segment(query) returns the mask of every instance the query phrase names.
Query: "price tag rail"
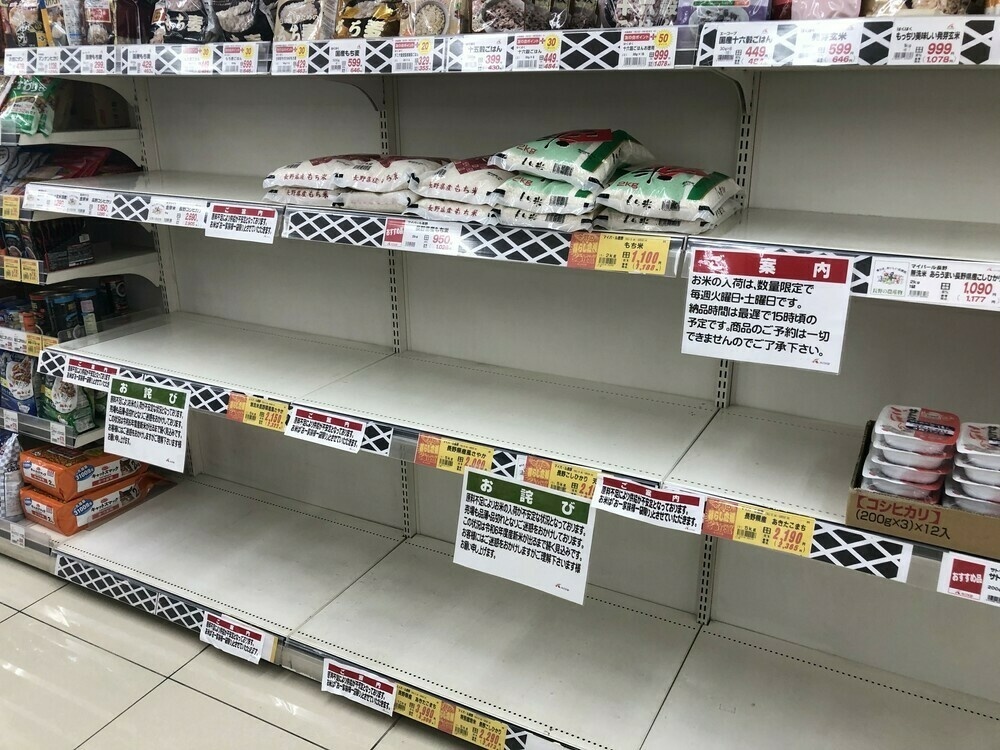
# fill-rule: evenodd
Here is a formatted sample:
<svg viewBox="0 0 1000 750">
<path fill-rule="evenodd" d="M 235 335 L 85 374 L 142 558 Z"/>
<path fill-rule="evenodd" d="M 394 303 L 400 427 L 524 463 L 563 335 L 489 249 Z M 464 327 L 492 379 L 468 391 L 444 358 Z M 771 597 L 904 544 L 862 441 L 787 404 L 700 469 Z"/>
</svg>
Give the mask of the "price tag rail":
<svg viewBox="0 0 1000 750">
<path fill-rule="evenodd" d="M 60 47 L 33 49 L 22 48 L 8 50 L 5 54 L 5 73 L 21 75 L 76 75 L 99 76 L 144 75 L 256 75 L 265 74 L 269 71 L 271 43 L 267 42 L 220 43 L 200 45 L 188 44 Z"/>
<path fill-rule="evenodd" d="M 74 448 L 78 448 L 90 445 L 102 439 L 104 433 L 103 428 L 99 427 L 79 433 L 72 427 L 35 416 L 16 413 L 18 434 L 35 438 L 51 443 Z"/>
</svg>

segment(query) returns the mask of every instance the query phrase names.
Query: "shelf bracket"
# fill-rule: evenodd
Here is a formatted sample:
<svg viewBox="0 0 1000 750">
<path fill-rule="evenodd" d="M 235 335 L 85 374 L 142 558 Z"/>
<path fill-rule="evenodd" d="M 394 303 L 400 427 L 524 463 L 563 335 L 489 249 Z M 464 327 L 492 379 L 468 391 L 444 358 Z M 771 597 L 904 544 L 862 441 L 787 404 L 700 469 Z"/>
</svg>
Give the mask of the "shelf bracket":
<svg viewBox="0 0 1000 750">
<path fill-rule="evenodd" d="M 756 91 L 756 82 L 759 75 L 757 71 L 735 68 L 709 68 L 710 72 L 717 75 L 730 82 L 736 88 L 740 101 L 741 111 L 745 116 L 752 106 Z"/>
</svg>

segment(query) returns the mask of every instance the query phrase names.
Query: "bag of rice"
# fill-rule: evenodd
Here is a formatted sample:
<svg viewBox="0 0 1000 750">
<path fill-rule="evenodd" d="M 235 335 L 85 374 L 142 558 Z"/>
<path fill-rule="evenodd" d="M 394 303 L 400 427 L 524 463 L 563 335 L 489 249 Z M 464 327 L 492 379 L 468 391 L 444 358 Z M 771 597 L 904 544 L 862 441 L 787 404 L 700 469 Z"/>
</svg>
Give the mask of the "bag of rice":
<svg viewBox="0 0 1000 750">
<path fill-rule="evenodd" d="M 649 163 L 652 159 L 650 152 L 624 130 L 601 129 L 570 131 L 554 134 L 542 139 L 514 146 L 491 157 L 490 164 L 509 171 L 530 174 L 571 183 L 581 189 L 593 190 L 604 187 L 617 169 L 623 166 Z"/>
<path fill-rule="evenodd" d="M 611 231 L 664 233 L 697 235 L 715 228 L 739 211 L 739 201 L 734 196 L 716 210 L 712 220 L 681 221 L 672 219 L 666 219 L 622 213 L 614 209 L 605 207 L 598 211 L 594 224 L 595 229 Z"/>
<path fill-rule="evenodd" d="M 617 175 L 607 189 L 597 196 L 598 203 L 628 214 L 684 221 L 713 220 L 717 209 L 741 191 L 733 179 L 718 172 L 708 173 L 702 170 L 668 166 L 660 166 L 629 170 Z"/>
<path fill-rule="evenodd" d="M 494 205 L 497 198 L 496 191 L 498 187 L 513 176 L 511 173 L 489 165 L 489 157 L 476 157 L 476 158 L 451 162 L 433 172 L 414 176 L 410 183 L 410 188 L 422 197 L 482 205 Z"/>
<path fill-rule="evenodd" d="M 416 205 L 405 210 L 404 215 L 415 216 L 426 219 L 462 222 L 481 225 L 494 225 L 496 221 L 490 206 L 481 204 L 471 204 L 433 198 L 420 198 L 416 203 Z"/>
<path fill-rule="evenodd" d="M 583 215 L 560 214 L 554 213 L 536 213 L 508 207 L 499 207 L 492 210 L 499 223 L 506 226 L 546 229 L 566 232 L 589 231 L 593 228 L 594 213 Z"/>
<path fill-rule="evenodd" d="M 513 177 L 502 184 L 497 190 L 497 205 L 524 210 L 530 212 L 568 214 L 580 215 L 590 212 L 597 206 L 595 194 L 578 188 L 568 183 L 535 176 L 521 174 Z"/>
<path fill-rule="evenodd" d="M 277 187 L 304 187 L 318 189 L 328 189 L 336 177 L 342 174 L 346 167 L 354 157 L 350 156 L 323 156 L 283 166 L 271 172 L 263 181 L 263 186 L 265 190 Z"/>
<path fill-rule="evenodd" d="M 296 187 L 277 187 L 269 189 L 265 195 L 265 200 L 277 203 L 331 208 L 341 206 L 343 201 L 339 190 Z"/>
<path fill-rule="evenodd" d="M 343 157 L 346 161 L 345 165 L 326 187 L 336 187 L 380 193 L 396 191 L 407 188 L 412 179 L 436 170 L 449 160 L 444 159 L 415 157 L 366 155 L 351 157 Z"/>
<path fill-rule="evenodd" d="M 380 193 L 374 192 L 345 190 L 340 193 L 341 206 L 346 210 L 362 211 L 366 212 L 399 214 L 403 212 L 406 208 L 415 204 L 418 196 L 406 188 L 390 192 Z"/>
</svg>

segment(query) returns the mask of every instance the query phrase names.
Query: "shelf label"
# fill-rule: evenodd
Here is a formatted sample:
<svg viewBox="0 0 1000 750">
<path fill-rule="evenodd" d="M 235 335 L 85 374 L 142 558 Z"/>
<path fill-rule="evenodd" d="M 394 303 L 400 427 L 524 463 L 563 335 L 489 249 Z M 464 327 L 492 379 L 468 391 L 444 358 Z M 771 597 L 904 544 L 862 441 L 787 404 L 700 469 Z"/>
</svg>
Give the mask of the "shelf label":
<svg viewBox="0 0 1000 750">
<path fill-rule="evenodd" d="M 205 611 L 200 634 L 200 640 L 226 653 L 256 664 L 263 658 L 270 660 L 274 658 L 276 640 L 272 635 L 231 618 Z"/>
<path fill-rule="evenodd" d="M 111 388 L 111 379 L 119 375 L 119 367 L 88 360 L 73 356 L 69 356 L 64 367 L 63 381 L 80 386 L 102 391 L 109 392 Z"/>
<path fill-rule="evenodd" d="M 862 33 L 862 22 L 856 19 L 844 19 L 842 20 L 827 20 L 816 22 L 801 22 L 797 24 L 796 40 L 795 65 L 811 66 L 858 65 Z"/>
<path fill-rule="evenodd" d="M 188 410 L 188 394 L 183 390 L 154 385 L 128 379 L 113 377 L 106 407 L 105 449 L 109 452 L 177 471 L 184 471 Z"/>
<path fill-rule="evenodd" d="M 247 74 L 257 73 L 259 55 L 258 44 L 252 43 L 234 44 L 226 43 L 221 45 L 222 51 L 219 72 L 224 75 Z"/>
<path fill-rule="evenodd" d="M 38 357 L 42 349 L 43 337 L 38 334 L 28 333 L 26 336 L 26 354 L 33 357 Z"/>
<path fill-rule="evenodd" d="M 49 442 L 58 446 L 67 446 L 66 426 L 60 423 L 53 421 L 49 423 Z"/>
<path fill-rule="evenodd" d="M 107 47 L 83 46 L 76 49 L 80 50 L 80 73 L 84 75 L 105 75 L 109 73 L 107 65 Z"/>
<path fill-rule="evenodd" d="M 481 34 L 470 34 L 463 37 L 463 49 L 461 59 L 461 71 L 466 72 L 501 72 L 507 70 L 510 64 L 507 52 L 507 42 L 509 38 L 506 34 L 487 35 Z"/>
<path fill-rule="evenodd" d="M 155 224 L 195 228 L 205 227 L 208 207 L 208 201 L 182 199 L 165 196 L 152 196 L 149 203 L 147 221 Z"/>
<path fill-rule="evenodd" d="M 705 518 L 702 530 L 704 534 L 806 557 L 810 555 L 815 522 L 812 518 L 726 500 L 708 497 L 705 509 Z"/>
<path fill-rule="evenodd" d="M 516 34 L 513 52 L 513 71 L 550 71 L 559 69 L 561 60 L 561 43 L 559 35 L 554 33 L 529 32 Z"/>
<path fill-rule="evenodd" d="M 428 37 L 418 38 L 412 37 L 394 37 L 393 42 L 391 73 L 417 73 L 440 72 L 434 70 L 433 59 L 434 38 Z"/>
<path fill-rule="evenodd" d="M 21 258 L 20 263 L 20 276 L 22 282 L 36 285 L 40 283 L 41 262 L 25 258 Z"/>
<path fill-rule="evenodd" d="M 273 243 L 277 226 L 279 213 L 277 209 L 233 204 L 213 203 L 209 207 L 209 214 L 205 232 L 205 236 L 256 242 L 266 244 Z"/>
<path fill-rule="evenodd" d="M 989 560 L 955 552 L 948 551 L 943 554 L 937 587 L 938 592 L 989 604 L 995 606 L 1000 606 L 1000 562 Z"/>
<path fill-rule="evenodd" d="M 298 43 L 274 43 L 272 47 L 272 56 L 271 75 L 307 74 L 310 48 L 309 44 L 304 42 Z"/>
<path fill-rule="evenodd" d="M 459 473 L 463 473 L 467 467 L 489 471 L 492 467 L 494 448 L 421 433 L 418 440 L 414 462 L 417 464 Z"/>
<path fill-rule="evenodd" d="M 872 262 L 868 296 L 889 298 L 912 302 L 985 309 L 1000 309 L 1000 264 L 988 263 L 921 260 L 892 257 L 873 257 Z"/>
<path fill-rule="evenodd" d="M 38 47 L 35 51 L 35 75 L 46 75 L 51 76 L 60 74 L 61 68 L 61 56 L 59 47 Z"/>
<path fill-rule="evenodd" d="M 342 696 L 354 702 L 388 715 L 393 715 L 396 698 L 396 684 L 388 679 L 346 663 L 327 657 L 324 661 L 321 687 L 322 691 Z"/>
<path fill-rule="evenodd" d="M 16 221 L 20 218 L 21 202 L 21 197 L 16 195 L 5 195 L 2 199 L 2 219 Z"/>
<path fill-rule="evenodd" d="M 351 75 L 364 73 L 366 60 L 367 42 L 362 39 L 339 39 L 328 42 L 327 55 L 329 62 L 328 73 L 333 74 L 340 74 Z"/>
<path fill-rule="evenodd" d="M 712 67 L 765 67 L 782 64 L 783 60 L 775 59 L 777 28 L 768 22 L 746 22 L 748 23 L 712 25 L 717 32 L 715 49 L 712 61 Z"/>
<path fill-rule="evenodd" d="M 889 48 L 888 65 L 932 65 L 937 66 L 958 65 L 962 42 L 962 35 L 965 29 L 965 19 L 950 16 L 933 16 L 929 17 L 897 17 L 893 19 L 893 28 Z"/>
<path fill-rule="evenodd" d="M 229 401 L 227 409 L 227 419 L 271 430 L 284 432 L 289 407 L 287 403 L 256 396 L 249 396 L 235 391 L 230 393 Z"/>
<path fill-rule="evenodd" d="M 29 48 L 8 48 L 5 50 L 4 65 L 4 74 L 9 76 L 12 75 L 27 75 L 30 73 L 29 64 Z"/>
<path fill-rule="evenodd" d="M 21 270 L 20 257 L 8 256 L 4 256 L 3 261 L 3 269 L 4 279 L 8 281 L 21 281 Z"/>
<path fill-rule="evenodd" d="M 115 193 L 101 190 L 94 190 L 90 191 L 83 191 L 88 215 L 99 218 L 109 218 L 112 216 Z"/>
<path fill-rule="evenodd" d="M 54 346 L 58 345 L 59 341 L 57 338 L 52 337 L 42 336 L 41 339 L 41 349 L 43 349 Z"/>
<path fill-rule="evenodd" d="M 24 548 L 25 546 L 25 528 L 18 524 L 12 522 L 9 524 L 10 540 L 11 544 L 17 547 Z"/>
<path fill-rule="evenodd" d="M 668 237 L 641 235 L 577 232 L 572 235 L 567 267 L 603 271 L 657 275 L 664 275 L 671 242 Z"/>
<path fill-rule="evenodd" d="M 839 369 L 850 296 L 852 259 L 827 255 L 807 255 L 696 248 L 687 289 L 682 345 L 682 353 L 836 373 Z"/>
<path fill-rule="evenodd" d="M 671 28 L 637 30 L 623 29 L 621 42 L 620 69 L 666 69 L 674 67 L 677 36 L 676 29 Z"/>
<path fill-rule="evenodd" d="M 127 45 L 122 50 L 127 60 L 127 68 L 125 73 L 131 75 L 156 75 L 155 52 L 155 45 Z"/>
<path fill-rule="evenodd" d="M 3 409 L 3 429 L 7 431 L 17 433 L 19 430 L 19 421 L 17 412 L 9 409 Z"/>
<path fill-rule="evenodd" d="M 285 435 L 298 438 L 353 453 L 359 453 L 368 424 L 364 422 L 325 412 L 297 406 L 293 406 L 288 424 L 284 429 Z"/>
<path fill-rule="evenodd" d="M 570 464 L 532 456 L 528 456 L 525 461 L 521 477 L 527 483 L 571 494 L 589 500 L 593 499 L 600 475 L 599 471 Z"/>
<path fill-rule="evenodd" d="M 503 478 L 479 470 L 467 469 L 464 476 L 454 563 L 509 580 L 579 604 L 584 601 L 594 520 L 593 505 L 584 499 L 565 493 Z"/>
<path fill-rule="evenodd" d="M 508 726 L 503 723 L 405 685 L 398 684 L 394 712 L 451 735 L 465 740 L 485 750 L 504 750 Z"/>
<path fill-rule="evenodd" d="M 687 490 L 667 488 L 658 489 L 621 479 L 604 476 L 597 499 L 597 507 L 605 511 L 657 526 L 697 534 L 702 533 L 706 497 Z"/>
<path fill-rule="evenodd" d="M 445 222 L 437 223 L 418 220 L 389 218 L 385 220 L 385 226 L 382 243 L 384 248 L 448 255 L 458 255 L 461 251 L 461 224 Z"/>
<path fill-rule="evenodd" d="M 45 188 L 37 184 L 29 183 L 25 188 L 24 196 L 21 205 L 23 209 L 30 210 L 44 210 L 48 208 L 48 197 Z M 18 198 L 18 196 L 6 196 L 4 199 L 4 211 L 11 210 L 7 208 L 13 204 L 8 202 L 8 198 Z M 4 218 L 8 218 L 5 214 Z"/>
<path fill-rule="evenodd" d="M 23 354 L 27 354 L 27 336 L 24 332 L 8 328 L 0 328 L 0 350 Z"/>
<path fill-rule="evenodd" d="M 185 75 L 204 75 L 213 73 L 213 44 L 203 45 L 178 45 L 178 55 L 180 62 L 180 74 Z"/>
</svg>

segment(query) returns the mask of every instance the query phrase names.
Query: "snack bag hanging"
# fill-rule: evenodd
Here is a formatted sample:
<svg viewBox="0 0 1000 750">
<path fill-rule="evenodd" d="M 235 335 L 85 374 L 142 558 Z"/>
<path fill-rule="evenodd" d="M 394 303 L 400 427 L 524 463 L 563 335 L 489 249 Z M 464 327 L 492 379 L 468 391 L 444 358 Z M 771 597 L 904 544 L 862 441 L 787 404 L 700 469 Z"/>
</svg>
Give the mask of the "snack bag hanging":
<svg viewBox="0 0 1000 750">
<path fill-rule="evenodd" d="M 628 214 L 681 221 L 714 220 L 716 210 L 741 191 L 732 178 L 717 172 L 708 173 L 702 170 L 670 166 L 661 166 L 629 170 L 617 175 L 607 189 L 598 195 L 598 203 Z"/>
</svg>

